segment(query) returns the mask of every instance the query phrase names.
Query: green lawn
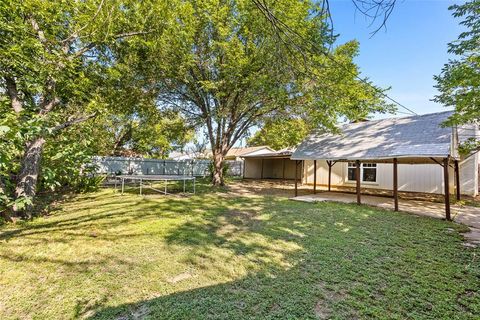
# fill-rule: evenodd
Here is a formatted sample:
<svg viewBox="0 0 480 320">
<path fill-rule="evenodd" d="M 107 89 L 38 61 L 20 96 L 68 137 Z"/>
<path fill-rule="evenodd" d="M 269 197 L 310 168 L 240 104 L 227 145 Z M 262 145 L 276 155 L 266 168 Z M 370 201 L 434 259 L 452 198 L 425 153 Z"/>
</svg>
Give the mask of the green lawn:
<svg viewBox="0 0 480 320">
<path fill-rule="evenodd" d="M 227 192 L 210 192 L 200 185 L 201 193 L 191 197 L 169 196 L 148 196 L 143 198 L 131 192 L 122 196 L 109 190 L 79 196 L 63 204 L 49 216 L 20 226 L 5 226 L 0 229 L 0 319 L 68 319 L 75 318 L 98 319 L 215 319 L 290 318 L 351 319 L 355 318 L 414 319 L 480 319 L 480 250 L 462 247 L 462 226 L 444 221 L 385 211 L 364 206 L 329 203 L 313 204 L 294 202 L 282 197 L 261 196 L 239 197 Z"/>
</svg>

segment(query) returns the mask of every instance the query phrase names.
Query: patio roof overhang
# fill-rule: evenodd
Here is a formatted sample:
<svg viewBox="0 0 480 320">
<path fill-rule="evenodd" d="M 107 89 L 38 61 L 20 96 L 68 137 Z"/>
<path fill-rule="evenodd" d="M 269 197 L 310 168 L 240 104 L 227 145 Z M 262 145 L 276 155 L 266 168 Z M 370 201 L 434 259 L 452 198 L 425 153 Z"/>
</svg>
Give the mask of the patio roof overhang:
<svg viewBox="0 0 480 320">
<path fill-rule="evenodd" d="M 407 155 L 397 156 L 393 155 L 389 157 L 369 158 L 356 157 L 346 158 L 320 158 L 307 157 L 297 158 L 291 157 L 291 160 L 308 160 L 315 161 L 313 160 L 321 161 L 348 162 L 354 162 L 358 160 L 364 163 L 393 163 L 396 158 L 399 164 L 437 164 L 443 161 L 443 159 L 449 157 L 455 160 L 460 160 L 449 155 L 424 155 L 420 156 L 416 155 Z"/>
<path fill-rule="evenodd" d="M 247 155 L 241 157 L 244 159 L 290 159 L 292 154 L 292 152 L 274 152 L 270 153 L 261 154 Z"/>
<path fill-rule="evenodd" d="M 263 155 L 265 156 L 260 155 L 257 155 L 253 156 L 246 156 L 241 158 L 246 159 L 290 159 L 290 155 L 282 155 L 284 156 L 278 155 Z"/>
<path fill-rule="evenodd" d="M 457 199 L 460 195 L 459 186 L 458 160 L 460 160 L 458 149 L 458 136 L 456 128 L 446 127 L 442 125 L 453 112 L 450 111 L 410 117 L 386 119 L 356 123 L 347 124 L 340 128 L 338 134 L 319 132 L 314 132 L 303 141 L 290 158 L 298 162 L 309 160 L 314 161 L 314 194 L 316 190 L 316 164 L 318 160 L 326 160 L 329 167 L 329 187 L 330 183 L 331 167 L 337 162 L 356 162 L 357 198 L 357 202 L 361 204 L 360 191 L 360 163 L 393 163 L 393 189 L 395 204 L 395 210 L 398 210 L 398 164 L 440 164 L 444 169 L 444 177 L 446 217 L 450 221 L 449 178 L 449 168 L 453 160 L 456 175 Z"/>
</svg>

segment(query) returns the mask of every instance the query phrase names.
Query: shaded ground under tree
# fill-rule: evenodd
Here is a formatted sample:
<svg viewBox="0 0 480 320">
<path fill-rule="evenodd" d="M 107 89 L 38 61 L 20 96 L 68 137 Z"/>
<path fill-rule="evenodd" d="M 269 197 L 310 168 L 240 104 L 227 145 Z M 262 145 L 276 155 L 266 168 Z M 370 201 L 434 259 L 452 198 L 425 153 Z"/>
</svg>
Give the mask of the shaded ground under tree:
<svg viewBox="0 0 480 320">
<path fill-rule="evenodd" d="M 123 196 L 108 190 L 81 196 L 65 203 L 49 216 L 24 225 L 0 228 L 0 285 L 1 317 L 5 319 L 36 317 L 50 318 L 129 319 L 154 318 L 338 318 L 451 318 L 474 319 L 480 312 L 480 272 L 477 249 L 463 247 L 461 234 L 466 228 L 450 222 L 385 211 L 364 206 L 325 203 L 313 204 L 292 202 L 281 196 L 239 196 L 223 189 L 212 189 L 202 184 L 198 195 L 189 197 L 149 195 L 143 198 L 132 192 Z"/>
</svg>

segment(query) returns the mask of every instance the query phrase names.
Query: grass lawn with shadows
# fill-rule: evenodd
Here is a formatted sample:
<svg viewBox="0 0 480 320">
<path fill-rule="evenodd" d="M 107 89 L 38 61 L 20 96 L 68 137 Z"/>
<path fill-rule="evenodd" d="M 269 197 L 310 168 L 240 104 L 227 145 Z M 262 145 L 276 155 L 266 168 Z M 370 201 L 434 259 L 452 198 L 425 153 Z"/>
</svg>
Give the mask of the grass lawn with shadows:
<svg viewBox="0 0 480 320">
<path fill-rule="evenodd" d="M 211 190 L 200 183 L 195 196 L 155 195 L 139 196 L 135 190 L 122 195 L 110 189 L 78 196 L 62 204 L 48 216 L 25 224 L 0 227 L 0 319 L 7 319 L 274 319 L 355 319 L 375 318 L 392 319 L 478 319 L 480 314 L 480 250 L 463 247 L 461 233 L 467 228 L 450 222 L 350 204 L 294 202 L 279 196 L 238 196 L 223 190 Z"/>
</svg>

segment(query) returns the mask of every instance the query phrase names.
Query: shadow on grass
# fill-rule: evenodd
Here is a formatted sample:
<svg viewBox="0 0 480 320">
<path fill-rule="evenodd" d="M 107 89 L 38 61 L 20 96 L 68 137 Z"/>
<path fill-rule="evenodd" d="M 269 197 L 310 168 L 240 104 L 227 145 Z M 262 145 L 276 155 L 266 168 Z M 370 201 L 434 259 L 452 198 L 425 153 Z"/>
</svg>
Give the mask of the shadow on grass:
<svg viewBox="0 0 480 320">
<path fill-rule="evenodd" d="M 480 273 L 478 266 L 465 273 L 465 264 L 471 256 L 471 252 L 459 252 L 457 235 L 444 233 L 445 222 L 399 214 L 386 215 L 385 211 L 353 205 L 325 204 L 301 204 L 266 197 L 257 199 L 241 199 L 232 210 L 233 203 L 221 201 L 212 206 L 213 210 L 183 223 L 170 231 L 165 238 L 166 244 L 189 249 L 190 255 L 189 264 L 202 268 L 206 265 L 222 274 L 228 266 L 234 267 L 242 256 L 254 266 L 246 276 L 229 282 L 206 286 L 197 283 L 193 288 L 186 290 L 178 283 L 172 283 L 171 287 L 183 288 L 174 293 L 129 304 L 106 307 L 88 315 L 90 319 L 275 319 L 296 318 L 302 319 L 411 318 L 456 318 L 473 319 L 480 309 L 479 283 Z M 231 255 L 219 264 L 217 249 L 226 249 Z M 424 228 L 424 239 L 416 232 L 415 228 Z"/>
<path fill-rule="evenodd" d="M 103 192 L 80 196 L 77 201 L 83 203 L 75 206 L 75 210 L 81 213 L 73 217 L 68 215 L 59 218 L 53 217 L 51 222 L 49 216 L 43 218 L 41 222 L 37 221 L 20 223 L 17 228 L 7 228 L 3 232 L 0 228 L 0 240 L 8 241 L 16 237 L 45 234 L 72 230 L 76 230 L 71 235 L 83 236 L 77 231 L 88 228 L 93 225 L 97 227 L 114 227 L 147 219 L 168 218 L 174 218 L 180 214 L 186 214 L 192 210 L 207 209 L 219 206 L 212 201 L 209 205 L 200 197 L 205 194 L 213 192 L 226 192 L 226 188 L 212 188 L 206 181 L 202 179 L 199 184 L 197 195 L 188 194 L 160 195 L 151 190 L 147 191 L 143 197 L 138 195 L 138 189 L 132 188 L 126 188 L 124 197 L 119 191 L 108 190 Z M 50 205 L 55 200 L 66 199 L 64 195 L 44 200 Z M 126 235 L 122 234 L 115 237 L 110 235 L 109 241 Z M 62 208 L 56 207 L 49 213 L 54 213 Z"/>
<path fill-rule="evenodd" d="M 79 300 L 74 311 L 76 317 L 95 319 L 169 319 L 334 318 L 342 319 L 365 318 L 452 318 L 473 319 L 480 311 L 480 267 L 471 263 L 472 252 L 461 248 L 459 234 L 445 229 L 458 227 L 451 223 L 390 212 L 363 206 L 330 203 L 308 204 L 272 197 L 233 197 L 226 194 L 205 194 L 189 197 L 144 198 L 133 195 L 121 196 L 109 191 L 83 196 L 78 201 L 67 204 L 62 215 L 1 232 L 0 240 L 18 242 L 19 247 L 26 241 L 42 244 L 66 243 L 75 245 L 77 240 L 92 239 L 111 242 L 116 246 L 123 240 L 140 242 L 152 238 L 173 252 L 181 250 L 184 264 L 199 273 L 204 273 L 202 280 L 212 278 L 208 284 L 195 281 L 195 274 L 184 275 L 167 284 L 167 290 L 139 293 L 137 302 L 112 305 L 109 295 L 119 294 L 115 291 L 108 292 L 95 302 Z M 118 264 L 123 269 L 115 275 L 131 278 L 130 269 L 157 261 L 129 260 L 131 251 L 122 251 L 115 257 L 105 253 L 90 264 L 86 260 L 66 261 L 58 257 L 39 258 L 4 249 L 1 258 L 15 262 L 49 263 L 60 264 L 77 273 L 113 271 Z M 230 269 L 245 268 L 244 276 L 227 278 Z M 152 228 L 160 221 L 169 222 L 157 228 Z M 151 228 L 135 228 L 137 223 Z"/>
<path fill-rule="evenodd" d="M 105 308 L 91 315 L 89 319 L 202 319 L 303 319 L 328 318 L 334 315 L 338 318 L 347 319 L 359 318 L 352 306 L 353 300 L 348 301 L 348 294 L 352 288 L 345 285 L 328 286 L 323 280 L 320 273 L 315 273 L 314 268 L 319 266 L 303 264 L 286 271 L 279 269 L 273 269 L 248 276 L 240 280 L 227 283 L 190 290 L 131 304 Z"/>
</svg>

